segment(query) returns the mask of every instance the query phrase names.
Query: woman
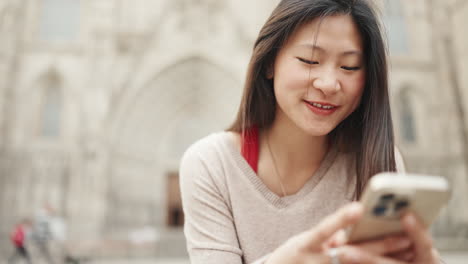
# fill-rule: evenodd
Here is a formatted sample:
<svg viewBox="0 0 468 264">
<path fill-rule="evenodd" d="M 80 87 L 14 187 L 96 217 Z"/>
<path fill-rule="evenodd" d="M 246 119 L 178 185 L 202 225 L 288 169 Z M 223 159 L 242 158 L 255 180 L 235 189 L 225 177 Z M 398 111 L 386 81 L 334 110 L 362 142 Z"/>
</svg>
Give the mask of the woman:
<svg viewBox="0 0 468 264">
<path fill-rule="evenodd" d="M 436 263 L 437 255 L 433 249 L 427 231 L 411 213 L 402 220 L 408 234 L 359 244 L 347 244 L 341 230 L 358 221 L 362 214 L 361 204 L 352 201 L 359 198 L 368 179 L 378 172 L 402 169 L 401 157 L 395 162 L 393 131 L 389 104 L 386 53 L 377 18 L 369 3 L 364 0 L 282 0 L 260 32 L 254 48 L 248 71 L 243 98 L 237 118 L 228 131 L 211 135 L 191 146 L 184 155 L 181 165 L 181 189 L 186 220 L 185 231 L 191 263 L 265 263 L 269 264 L 306 263 L 422 263 L 427 264 Z"/>
</svg>

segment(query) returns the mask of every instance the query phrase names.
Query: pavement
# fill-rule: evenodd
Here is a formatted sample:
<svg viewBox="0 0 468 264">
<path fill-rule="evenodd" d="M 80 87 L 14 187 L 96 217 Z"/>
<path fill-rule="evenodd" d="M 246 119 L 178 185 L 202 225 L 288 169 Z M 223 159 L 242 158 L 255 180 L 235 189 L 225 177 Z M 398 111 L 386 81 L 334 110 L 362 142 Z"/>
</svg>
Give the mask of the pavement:
<svg viewBox="0 0 468 264">
<path fill-rule="evenodd" d="M 442 257 L 443 261 L 445 261 L 446 264 L 468 264 L 468 251 L 463 251 L 465 252 L 441 252 Z"/>
<path fill-rule="evenodd" d="M 191 264 L 187 258 L 164 258 L 166 259 L 158 258 L 139 258 L 135 257 L 133 258 L 116 258 L 96 259 L 84 262 L 79 262 L 82 264 Z M 445 264 L 468 264 L 468 251 L 460 252 L 442 252 L 441 254 Z M 42 264 L 47 264 L 42 261 L 36 261 L 33 263 Z M 0 264 L 6 263 L 6 261 L 4 262 L 0 261 Z"/>
<path fill-rule="evenodd" d="M 88 262 L 87 264 L 190 264 L 189 260 L 187 259 L 177 259 L 173 258 L 167 259 L 156 259 L 136 258 L 132 258 L 128 259 L 105 259 Z"/>
<path fill-rule="evenodd" d="M 133 258 L 131 259 L 105 259 L 93 261 L 89 262 L 89 264 L 190 264 L 189 259 L 173 259 L 175 258 L 167 259 L 147 259 Z M 468 264 L 468 251 L 463 252 L 441 252 L 442 258 L 446 264 Z"/>
</svg>

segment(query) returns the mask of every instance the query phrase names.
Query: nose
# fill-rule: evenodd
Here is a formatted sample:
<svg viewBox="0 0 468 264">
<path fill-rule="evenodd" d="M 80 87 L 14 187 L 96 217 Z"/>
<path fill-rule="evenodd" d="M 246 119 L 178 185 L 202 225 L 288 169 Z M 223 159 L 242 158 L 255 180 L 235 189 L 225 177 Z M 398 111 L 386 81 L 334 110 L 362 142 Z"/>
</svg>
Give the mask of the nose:
<svg viewBox="0 0 468 264">
<path fill-rule="evenodd" d="M 322 71 L 312 82 L 312 86 L 316 89 L 320 90 L 326 95 L 331 95 L 338 92 L 341 88 L 341 85 L 337 77 L 335 72 L 332 70 L 328 70 L 326 71 Z"/>
</svg>

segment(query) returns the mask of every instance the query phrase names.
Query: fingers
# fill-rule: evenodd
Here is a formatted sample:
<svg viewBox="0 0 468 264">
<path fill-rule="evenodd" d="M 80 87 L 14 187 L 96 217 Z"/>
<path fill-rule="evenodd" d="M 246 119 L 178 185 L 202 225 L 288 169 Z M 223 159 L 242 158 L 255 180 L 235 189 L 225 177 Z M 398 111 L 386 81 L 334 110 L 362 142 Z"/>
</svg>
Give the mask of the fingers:
<svg viewBox="0 0 468 264">
<path fill-rule="evenodd" d="M 377 263 L 382 264 L 405 264 L 407 262 L 383 256 L 379 256 L 371 253 L 363 249 L 353 246 L 344 246 L 339 248 L 338 256 L 341 264 L 373 264 Z"/>
<path fill-rule="evenodd" d="M 432 250 L 432 255 L 434 259 L 441 259 L 440 253 L 434 248 Z"/>
<path fill-rule="evenodd" d="M 393 254 L 388 255 L 389 257 L 394 259 L 407 262 L 411 262 L 414 260 L 415 256 L 414 252 L 412 249 L 408 249 L 408 250 L 401 251 L 396 253 L 391 253 Z"/>
<path fill-rule="evenodd" d="M 336 256 L 338 263 L 345 264 L 377 264 L 407 264 L 408 262 L 398 259 L 388 257 L 378 256 L 357 247 L 353 246 L 343 246 L 336 249 L 337 251 Z M 328 251 L 323 254 L 308 254 L 303 258 L 301 263 L 334 263 L 332 257 L 328 255 Z"/>
<path fill-rule="evenodd" d="M 410 239 L 406 236 L 393 236 L 377 240 L 356 244 L 356 246 L 369 252 L 376 255 L 386 255 L 399 252 L 404 250 L 410 248 L 412 243 Z"/>
<path fill-rule="evenodd" d="M 333 234 L 339 230 L 351 225 L 355 223 L 359 220 L 363 213 L 363 208 L 361 204 L 357 202 L 354 202 L 339 209 L 338 211 L 322 220 L 316 227 L 307 232 L 307 244 L 311 247 L 317 247 L 331 238 Z"/>
<path fill-rule="evenodd" d="M 402 221 L 403 227 L 414 244 L 414 249 L 416 256 L 417 256 L 423 259 L 429 258 L 433 259 L 433 243 L 429 233 L 427 229 L 416 217 L 413 213 L 409 213 L 404 215 Z"/>
</svg>

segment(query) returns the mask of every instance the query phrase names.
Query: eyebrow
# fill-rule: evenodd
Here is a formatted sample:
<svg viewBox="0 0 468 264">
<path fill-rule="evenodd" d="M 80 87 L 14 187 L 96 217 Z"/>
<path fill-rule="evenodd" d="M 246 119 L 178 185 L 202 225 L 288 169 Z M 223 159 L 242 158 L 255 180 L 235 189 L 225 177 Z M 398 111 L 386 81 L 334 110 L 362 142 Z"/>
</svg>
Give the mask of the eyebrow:
<svg viewBox="0 0 468 264">
<path fill-rule="evenodd" d="M 304 47 L 310 49 L 317 50 L 321 52 L 325 52 L 326 54 L 326 50 L 323 48 L 317 45 L 313 44 L 301 44 L 300 47 Z M 350 50 L 348 51 L 343 52 L 339 55 L 345 56 L 350 55 L 355 55 L 362 56 L 362 52 L 358 50 Z"/>
</svg>

